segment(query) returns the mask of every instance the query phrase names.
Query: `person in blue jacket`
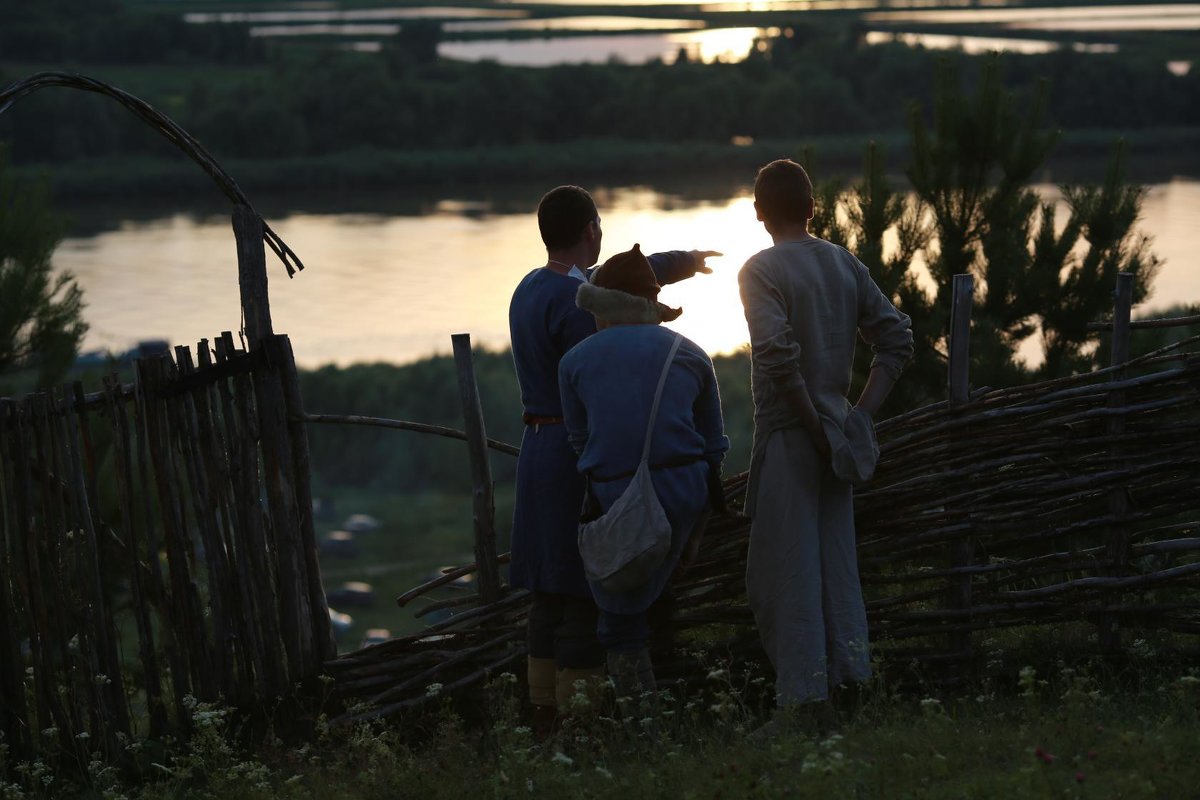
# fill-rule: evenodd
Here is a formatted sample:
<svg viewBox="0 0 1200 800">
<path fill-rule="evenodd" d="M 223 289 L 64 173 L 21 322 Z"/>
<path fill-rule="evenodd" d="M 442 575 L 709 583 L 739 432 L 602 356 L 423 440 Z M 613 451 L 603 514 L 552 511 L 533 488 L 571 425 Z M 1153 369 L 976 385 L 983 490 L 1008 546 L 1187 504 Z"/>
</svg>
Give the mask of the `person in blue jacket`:
<svg viewBox="0 0 1200 800">
<path fill-rule="evenodd" d="M 721 505 L 719 469 L 730 443 L 724 433 L 718 385 L 711 360 L 698 345 L 658 325 L 682 313 L 656 301 L 660 288 L 648 261 L 636 244 L 631 251 L 614 256 L 596 271 L 590 283 L 577 288 L 577 304 L 595 316 L 599 332 L 571 349 L 559 365 L 559 384 L 568 441 L 579 454 L 578 471 L 589 478 L 592 493 L 600 511 L 608 511 L 630 483 L 641 460 L 656 391 L 668 357 L 672 360 L 665 374 L 660 404 L 653 424 L 648 457 L 652 486 L 671 526 L 671 543 L 666 560 L 641 585 L 624 591 L 609 591 L 595 581 L 590 584 L 598 609 L 598 638 L 607 653 L 608 673 L 620 697 L 636 696 L 656 688 L 648 647 L 649 629 L 645 613 L 662 593 L 688 545 L 696 543 L 711 504 Z"/>
<path fill-rule="evenodd" d="M 600 215 L 590 194 L 578 186 L 560 186 L 545 194 L 537 209 L 539 230 L 547 252 L 546 262 L 526 275 L 514 291 L 509 310 L 511 346 L 523 404 L 525 428 L 518 461 L 509 576 L 510 585 L 533 592 L 528 625 L 528 678 L 535 728 L 548 731 L 558 707 L 573 695 L 576 680 L 598 680 L 603 673 L 604 653 L 596 639 L 596 609 L 584 573 L 576 542 L 580 511 L 584 495 L 584 479 L 576 472 L 576 455 L 567 440 L 558 385 L 558 362 L 567 351 L 597 331 L 593 315 L 576 306 L 576 289 L 587 281 L 590 268 L 598 261 L 602 238 Z M 673 251 L 649 257 L 659 282 L 672 283 L 701 272 L 711 272 L 704 259 L 720 254 L 712 251 Z"/>
</svg>

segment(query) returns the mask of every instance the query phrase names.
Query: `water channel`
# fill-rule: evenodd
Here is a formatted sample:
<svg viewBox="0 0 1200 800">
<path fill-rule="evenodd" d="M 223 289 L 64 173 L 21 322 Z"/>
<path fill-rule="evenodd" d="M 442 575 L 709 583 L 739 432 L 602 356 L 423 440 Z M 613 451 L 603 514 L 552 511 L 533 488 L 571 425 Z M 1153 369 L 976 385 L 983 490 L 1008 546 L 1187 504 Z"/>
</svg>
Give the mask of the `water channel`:
<svg viewBox="0 0 1200 800">
<path fill-rule="evenodd" d="M 895 40 L 932 49 L 961 49 L 971 53 L 998 50 L 1027 53 L 1047 52 L 1065 47 L 1094 52 L 1114 52 L 1117 43 L 1072 41 L 1073 34 L 1191 31 L 1200 30 L 1200 3 L 1046 7 L 1009 6 L 1005 0 L 996 0 L 982 7 L 949 0 L 933 4 L 920 0 L 774 0 L 766 2 L 723 0 L 701 4 L 655 0 L 623 0 L 609 5 L 621 12 L 599 17 L 586 3 L 569 0 L 545 0 L 546 7 L 579 8 L 579 13 L 548 17 L 532 16 L 530 10 L 492 6 L 415 6 L 360 9 L 315 8 L 304 4 L 267 11 L 188 12 L 182 18 L 193 24 L 247 24 L 251 37 L 333 39 L 359 51 L 378 51 L 386 40 L 415 19 L 439 19 L 446 39 L 437 48 L 442 57 L 469 61 L 490 60 L 509 65 L 534 66 L 569 63 L 673 61 L 681 51 L 697 61 L 737 61 L 746 58 L 758 39 L 780 36 L 780 28 L 746 27 L 735 16 L 747 12 L 787 12 L 789 23 L 826 12 L 858 13 L 869 45 Z M 937 31 L 942 25 L 972 25 L 980 30 L 967 35 Z M 679 7 L 679 19 L 663 18 L 640 9 Z M 1191 60 L 1177 59 L 1171 68 L 1177 72 L 1190 70 Z M 543 32 L 543 37 L 512 39 L 511 33 Z M 705 19 L 686 18 L 688 12 L 698 9 Z M 471 40 L 453 40 L 469 33 Z"/>
</svg>

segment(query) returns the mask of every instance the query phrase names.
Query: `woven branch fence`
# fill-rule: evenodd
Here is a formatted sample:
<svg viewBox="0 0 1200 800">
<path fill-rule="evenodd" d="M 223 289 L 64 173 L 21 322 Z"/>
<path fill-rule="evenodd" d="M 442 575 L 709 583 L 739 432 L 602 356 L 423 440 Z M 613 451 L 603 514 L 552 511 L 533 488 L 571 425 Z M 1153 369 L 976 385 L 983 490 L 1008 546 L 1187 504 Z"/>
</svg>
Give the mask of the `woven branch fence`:
<svg viewBox="0 0 1200 800">
<path fill-rule="evenodd" d="M 934 671 L 934 680 L 955 681 L 975 655 L 972 632 L 1020 627 L 1060 633 L 1071 627 L 1091 628 L 1102 651 L 1119 652 L 1134 633 L 1167 632 L 1200 644 L 1200 336 L 1107 369 L 1034 385 L 990 391 L 923 408 L 880 423 L 881 460 L 874 479 L 855 494 L 859 560 L 873 647 L 886 669 L 905 670 L 915 661 Z M 417 615 L 453 610 L 456 614 L 417 633 L 341 656 L 324 666 L 353 706 L 338 721 L 345 723 L 419 709 L 437 701 L 426 687 L 441 684 L 439 696 L 468 690 L 505 671 L 522 672 L 527 592 L 510 591 L 491 603 L 473 597 L 428 601 Z M 676 586 L 675 630 L 702 632 L 683 652 L 655 665 L 661 679 L 701 685 L 716 659 L 742 667 L 766 663 L 746 599 L 744 576 L 750 521 L 736 513 L 713 519 L 696 563 Z M 406 593 L 397 600 L 403 607 L 476 568 L 469 564 Z M 724 483 L 730 506 L 739 509 L 746 487 L 744 473 Z"/>
<path fill-rule="evenodd" d="M 16 400 L 0 399 L 0 514 L 4 576 L 0 583 L 0 731 L 12 757 L 57 750 L 87 764 L 91 752 L 120 756 L 119 737 L 186 731 L 191 716 L 186 698 L 247 708 L 265 708 L 314 676 L 335 651 L 316 557 L 304 425 L 289 420 L 298 409 L 299 389 L 287 336 L 273 336 L 251 352 L 238 349 L 227 332 L 211 347 L 202 340 L 193 359 L 189 348 L 175 347 L 175 356 L 137 361 L 135 384 L 123 386 L 110 377 L 101 392 L 85 395 L 80 383 Z"/>
<path fill-rule="evenodd" d="M 87 395 L 79 382 L 19 399 L 0 398 L 0 743 L 5 749 L 4 767 L 36 757 L 82 773 L 97 753 L 113 764 L 122 760 L 125 737 L 187 735 L 194 701 L 235 705 L 249 714 L 269 712 L 313 680 L 335 651 L 316 553 L 304 414 L 290 341 L 273 333 L 267 290 L 266 247 L 282 261 L 290 278 L 302 265 L 205 149 L 172 121 L 133 95 L 85 76 L 39 72 L 0 91 L 0 114 L 20 98 L 43 88 L 62 87 L 98 93 L 120 103 L 198 163 L 233 203 L 232 223 L 237 255 L 244 350 L 229 332 L 190 351 L 135 362 L 136 380 L 127 386 L 110 377 L 101 391 Z"/>
</svg>

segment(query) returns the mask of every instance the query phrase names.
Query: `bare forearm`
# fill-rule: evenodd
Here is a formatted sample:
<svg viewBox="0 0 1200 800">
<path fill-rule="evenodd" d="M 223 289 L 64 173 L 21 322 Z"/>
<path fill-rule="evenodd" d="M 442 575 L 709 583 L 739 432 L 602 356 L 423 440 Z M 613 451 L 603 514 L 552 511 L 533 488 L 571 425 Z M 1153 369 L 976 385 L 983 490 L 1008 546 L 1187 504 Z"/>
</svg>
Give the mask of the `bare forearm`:
<svg viewBox="0 0 1200 800">
<path fill-rule="evenodd" d="M 810 436 L 819 451 L 823 454 L 827 455 L 829 451 L 828 441 L 819 415 L 806 388 L 802 387 L 783 389 L 782 394 L 789 406 L 799 418 L 803 427 Z"/>
<path fill-rule="evenodd" d="M 895 379 L 886 369 L 879 367 L 871 368 L 870 373 L 857 402 L 856 407 L 866 412 L 871 416 L 875 416 L 895 384 Z"/>
</svg>

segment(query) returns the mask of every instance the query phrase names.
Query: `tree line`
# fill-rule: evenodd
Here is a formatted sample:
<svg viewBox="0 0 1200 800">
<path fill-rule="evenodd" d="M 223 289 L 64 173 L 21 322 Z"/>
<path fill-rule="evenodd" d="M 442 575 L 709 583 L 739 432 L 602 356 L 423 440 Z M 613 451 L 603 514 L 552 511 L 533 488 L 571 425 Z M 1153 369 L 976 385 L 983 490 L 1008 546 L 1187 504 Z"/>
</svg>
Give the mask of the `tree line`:
<svg viewBox="0 0 1200 800">
<path fill-rule="evenodd" d="M 35 61 L 76 65 L 103 78 L 116 53 L 129 53 L 120 64 L 163 66 L 142 76 L 126 68 L 118 74 L 131 89 L 172 116 L 220 158 L 275 158 L 317 156 L 360 148 L 415 150 L 562 143 L 582 139 L 727 143 L 734 137 L 793 140 L 818 135 L 868 136 L 905 129 L 911 104 L 931 107 L 936 66 L 943 63 L 969 85 L 979 82 L 990 57 L 931 51 L 897 43 L 867 46 L 852 25 L 794 24 L 791 36 L 768 39 L 743 62 L 568 65 L 528 68 L 437 59 L 435 34 L 411 26 L 375 53 L 357 53 L 324 46 L 264 45 L 233 25 L 185 25 L 176 15 L 119 13 L 117 0 L 94 4 L 121 22 L 101 25 L 87 0 L 59 0 L 80 3 L 79 17 L 98 24 L 68 25 L 60 35 L 36 14 L 15 30 L 0 23 L 0 82 L 19 77 L 8 64 L 43 52 Z M 1002 56 L 1003 83 L 1009 90 L 1032 96 L 1046 79 L 1046 122 L 1068 130 L 1121 127 L 1127 130 L 1200 124 L 1200 70 L 1174 76 L 1159 59 L 1063 50 L 1047 54 Z M 0 139 L 10 139 L 16 162 L 59 162 L 87 156 L 164 154 L 120 108 L 65 93 L 47 92 L 24 101 L 18 110 L 0 117 Z M 217 73 L 183 69 L 186 64 L 233 65 Z M 239 49 L 225 41 L 256 43 Z"/>
</svg>

